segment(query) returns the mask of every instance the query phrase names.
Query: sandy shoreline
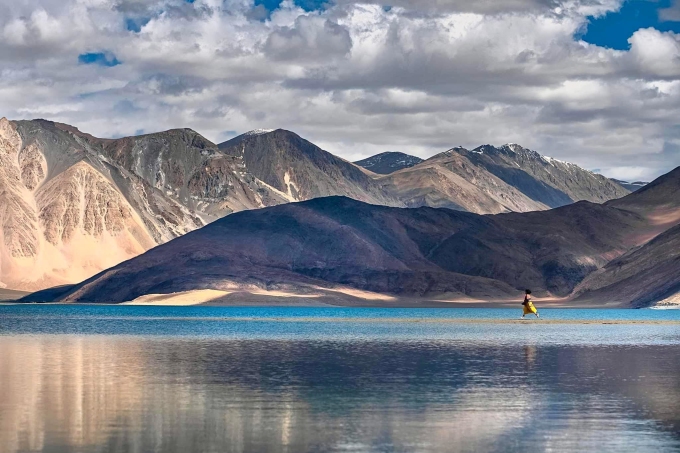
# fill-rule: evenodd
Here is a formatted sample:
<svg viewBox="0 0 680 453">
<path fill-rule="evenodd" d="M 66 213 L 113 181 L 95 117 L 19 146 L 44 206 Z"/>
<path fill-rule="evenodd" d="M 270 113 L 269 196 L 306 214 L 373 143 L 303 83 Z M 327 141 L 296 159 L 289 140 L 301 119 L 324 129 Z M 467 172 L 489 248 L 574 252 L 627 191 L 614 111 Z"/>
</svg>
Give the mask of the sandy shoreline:
<svg viewBox="0 0 680 453">
<path fill-rule="evenodd" d="M 321 288 L 305 289 L 301 291 L 267 290 L 258 288 L 204 289 L 165 294 L 150 294 L 141 296 L 131 301 L 115 302 L 79 303 L 89 305 L 175 306 L 200 306 L 223 307 L 237 306 L 338 307 L 393 308 L 514 308 L 521 312 L 521 297 L 516 300 L 502 300 L 492 299 L 486 300 L 440 296 L 436 297 L 404 297 L 375 293 L 348 288 L 339 288 L 335 289 Z M 534 302 L 538 309 L 561 308 L 625 308 L 614 302 L 605 303 L 577 302 L 564 298 L 535 298 Z M 0 304 L 15 304 L 18 297 L 0 298 Z M 51 301 L 50 304 L 73 304 L 73 302 L 64 303 Z M 22 296 L 17 292 L 11 292 L 13 296 Z M 675 304 L 668 304 L 668 308 L 672 308 Z"/>
</svg>

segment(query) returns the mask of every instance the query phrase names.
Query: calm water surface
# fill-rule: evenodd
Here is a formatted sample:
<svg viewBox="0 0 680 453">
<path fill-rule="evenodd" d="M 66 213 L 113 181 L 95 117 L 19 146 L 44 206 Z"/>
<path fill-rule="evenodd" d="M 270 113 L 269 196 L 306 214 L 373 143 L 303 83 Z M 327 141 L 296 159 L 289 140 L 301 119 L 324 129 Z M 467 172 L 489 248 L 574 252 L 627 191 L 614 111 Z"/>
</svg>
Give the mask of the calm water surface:
<svg viewBox="0 0 680 453">
<path fill-rule="evenodd" d="M 456 309 L 243 308 L 95 306 L 28 306 L 0 306 L 0 452 L 442 452 L 465 451 L 521 452 L 545 451 L 680 452 L 680 311 L 626 310 L 542 310 L 542 321 L 505 322 L 518 317 L 519 310 Z"/>
</svg>

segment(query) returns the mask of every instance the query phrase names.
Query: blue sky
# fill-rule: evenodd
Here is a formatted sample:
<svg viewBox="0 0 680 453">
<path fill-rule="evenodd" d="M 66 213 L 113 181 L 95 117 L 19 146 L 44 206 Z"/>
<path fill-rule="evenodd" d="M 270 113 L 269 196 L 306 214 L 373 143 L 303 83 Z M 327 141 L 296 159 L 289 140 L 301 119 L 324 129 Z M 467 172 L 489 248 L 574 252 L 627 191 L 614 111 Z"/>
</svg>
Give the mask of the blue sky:
<svg viewBox="0 0 680 453">
<path fill-rule="evenodd" d="M 84 64 L 93 64 L 108 67 L 112 67 L 121 64 L 121 62 L 114 55 L 109 52 L 88 52 L 90 53 L 79 54 L 78 59 L 79 63 Z"/>
<path fill-rule="evenodd" d="M 295 4 L 300 7 L 307 11 L 317 10 L 323 7 L 329 1 L 325 0 L 295 0 Z M 264 5 L 270 12 L 278 8 L 282 0 L 255 0 L 255 5 Z"/>
<path fill-rule="evenodd" d="M 590 19 L 587 31 L 583 36 L 584 41 L 597 45 L 619 50 L 626 50 L 630 47 L 628 40 L 634 32 L 641 28 L 652 27 L 660 31 L 672 31 L 680 34 L 680 22 L 660 20 L 659 11 L 671 6 L 670 0 L 630 0 L 625 2 L 618 12 L 610 12 L 603 17 Z"/>
</svg>

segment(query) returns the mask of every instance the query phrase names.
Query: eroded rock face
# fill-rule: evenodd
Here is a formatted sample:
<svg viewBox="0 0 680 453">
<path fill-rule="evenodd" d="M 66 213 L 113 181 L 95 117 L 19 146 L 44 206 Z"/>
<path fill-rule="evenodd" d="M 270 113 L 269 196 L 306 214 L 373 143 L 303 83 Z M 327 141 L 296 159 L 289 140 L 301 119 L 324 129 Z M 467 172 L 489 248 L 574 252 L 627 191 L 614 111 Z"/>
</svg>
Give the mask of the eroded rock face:
<svg viewBox="0 0 680 453">
<path fill-rule="evenodd" d="M 22 141 L 13 124 L 3 118 L 0 122 L 0 223 L 2 230 L 2 249 L 0 253 L 0 264 L 3 274 L 6 269 L 11 268 L 10 260 L 34 257 L 38 251 L 38 243 L 35 228 L 35 207 L 31 199 L 29 192 L 24 185 L 19 164 L 19 152 L 21 148 Z"/>
<path fill-rule="evenodd" d="M 106 232 L 114 236 L 127 228 L 142 228 L 133 217 L 131 207 L 114 186 L 85 162 L 81 162 L 48 182 L 37 194 L 36 200 L 40 210 L 39 216 L 47 241 L 55 245 L 68 242 L 78 231 L 94 237 L 99 237 Z"/>
<path fill-rule="evenodd" d="M 32 191 L 45 180 L 47 172 L 47 163 L 43 155 L 38 147 L 35 143 L 33 143 L 21 150 L 18 156 L 21 173 L 21 179 L 25 187 Z"/>
<path fill-rule="evenodd" d="M 69 143 L 64 154 L 58 147 L 60 137 L 47 134 L 28 134 L 23 138 L 15 123 L 0 119 L 0 221 L 2 240 L 0 247 L 0 285 L 12 288 L 29 290 L 78 281 L 119 262 L 133 257 L 156 245 L 143 222 L 115 184 L 85 160 L 85 152 L 76 153 L 77 141 Z M 49 170 L 48 158 L 53 162 L 51 175 Z"/>
</svg>

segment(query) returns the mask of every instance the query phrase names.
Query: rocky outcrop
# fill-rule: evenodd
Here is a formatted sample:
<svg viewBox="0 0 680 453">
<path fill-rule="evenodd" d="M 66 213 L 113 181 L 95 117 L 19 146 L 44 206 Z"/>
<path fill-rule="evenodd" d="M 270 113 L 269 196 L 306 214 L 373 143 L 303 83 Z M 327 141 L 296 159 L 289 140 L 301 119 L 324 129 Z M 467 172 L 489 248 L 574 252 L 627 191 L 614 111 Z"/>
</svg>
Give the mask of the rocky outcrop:
<svg viewBox="0 0 680 453">
<path fill-rule="evenodd" d="M 420 163 L 423 162 L 423 159 L 400 152 L 384 152 L 353 163 L 372 172 L 378 174 L 390 174 L 396 171 L 411 167 Z"/>
</svg>

